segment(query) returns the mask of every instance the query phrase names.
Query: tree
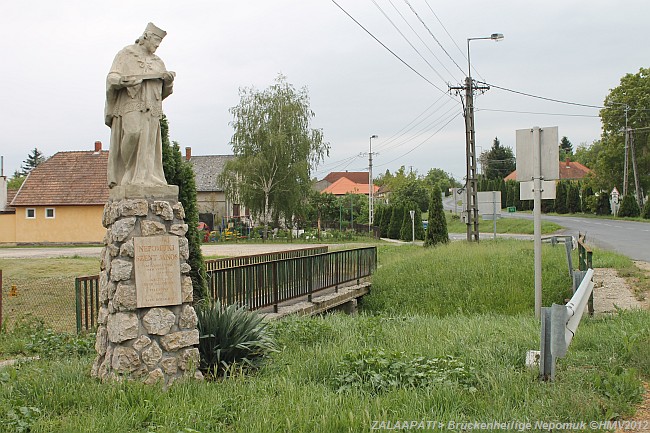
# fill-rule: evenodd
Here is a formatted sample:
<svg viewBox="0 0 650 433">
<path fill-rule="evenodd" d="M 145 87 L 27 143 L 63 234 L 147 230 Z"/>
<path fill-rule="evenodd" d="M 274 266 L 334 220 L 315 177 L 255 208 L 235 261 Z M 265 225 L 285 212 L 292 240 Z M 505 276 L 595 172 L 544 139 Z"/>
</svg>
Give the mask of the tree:
<svg viewBox="0 0 650 433">
<path fill-rule="evenodd" d="M 396 188 L 392 190 L 391 197 L 391 203 L 399 203 L 403 205 L 407 205 L 414 202 L 419 211 L 426 211 L 428 207 L 428 199 L 427 201 L 428 191 L 424 184 L 421 180 L 413 178 L 407 178 L 404 182 L 400 183 Z"/>
<path fill-rule="evenodd" d="M 390 222 L 388 230 L 388 238 L 393 239 L 399 239 L 404 216 L 404 210 L 402 205 L 397 204 L 392 206 L 392 213 Z"/>
<path fill-rule="evenodd" d="M 380 237 L 388 237 L 390 223 L 394 206 L 383 206 L 384 210 L 383 210 L 380 222 Z"/>
<path fill-rule="evenodd" d="M 566 136 L 563 136 L 561 140 L 560 139 L 559 150 L 559 160 L 562 161 L 566 160 L 566 158 L 571 157 L 573 154 L 573 146 L 572 144 Z"/>
<path fill-rule="evenodd" d="M 648 200 L 645 204 L 643 210 L 641 214 L 642 218 L 646 219 L 650 219 L 650 200 Z"/>
<path fill-rule="evenodd" d="M 18 170 L 15 170 L 13 176 L 7 180 L 7 188 L 10 189 L 19 189 L 22 185 L 25 179 L 26 179 L 26 175 L 22 175 Z"/>
<path fill-rule="evenodd" d="M 568 213 L 577 213 L 581 211 L 580 192 L 580 188 L 577 182 L 567 182 L 567 201 L 566 206 Z"/>
<path fill-rule="evenodd" d="M 445 194 L 447 197 L 449 194 L 449 189 L 454 187 L 458 187 L 460 186 L 459 182 L 454 179 L 452 175 L 439 168 L 431 168 L 427 173 L 423 180 L 427 188 L 430 189 L 437 185 Z"/>
<path fill-rule="evenodd" d="M 191 267 L 190 274 L 193 286 L 194 301 L 206 298 L 208 294 L 207 289 L 207 278 L 205 268 L 205 264 L 201 250 L 201 236 L 198 229 L 199 215 L 197 203 L 197 196 L 194 172 L 189 162 L 184 159 L 178 143 L 170 144 L 168 121 L 164 115 L 160 121 L 161 127 L 163 167 L 167 184 L 179 186 L 179 200 L 182 204 L 185 212 L 185 222 L 188 226 L 188 230 L 185 236 L 188 240 L 189 252 L 188 263 Z"/>
<path fill-rule="evenodd" d="M 611 90 L 605 99 L 604 107 L 600 112 L 602 124 L 601 148 L 596 157 L 597 162 L 595 169 L 598 180 L 598 187 L 610 191 L 615 185 L 623 192 L 624 154 L 625 135 L 623 132 L 626 127 L 633 130 L 633 136 L 640 187 L 646 191 L 650 188 L 650 171 L 642 167 L 650 167 L 650 136 L 648 127 L 650 127 L 650 111 L 646 108 L 650 107 L 650 68 L 641 68 L 637 74 L 627 74 L 621 78 L 619 86 Z M 630 171 L 628 189 L 634 190 L 633 176 Z"/>
<path fill-rule="evenodd" d="M 239 89 L 240 103 L 229 110 L 234 118 L 231 124 L 234 129 L 231 144 L 235 158 L 227 162 L 220 178 L 228 196 L 246 205 L 254 216 L 261 217 L 264 227 L 264 236 L 267 237 L 268 225 L 272 210 L 277 215 L 283 214 L 289 220 L 310 190 L 312 169 L 329 153 L 329 144 L 323 141 L 323 131 L 310 127 L 310 121 L 314 114 L 310 108 L 307 89 L 296 90 L 282 75 L 278 75 L 274 84 L 262 92 L 252 88 Z"/>
<path fill-rule="evenodd" d="M 434 188 L 430 196 L 430 200 L 427 231 L 425 236 L 424 243 L 424 247 L 434 246 L 440 243 L 448 243 L 449 241 L 446 220 L 442 203 L 441 194 L 440 190 L 438 188 Z"/>
<path fill-rule="evenodd" d="M 627 194 L 629 195 L 624 196 L 622 200 L 620 208 L 618 214 L 619 217 L 636 217 L 640 216 L 640 209 L 636 200 L 635 196 L 631 194 Z"/>
<path fill-rule="evenodd" d="M 559 214 L 564 214 L 568 213 L 567 204 L 567 183 L 564 181 L 558 181 L 556 185 L 555 210 Z"/>
<path fill-rule="evenodd" d="M 32 169 L 36 167 L 40 164 L 45 161 L 45 157 L 42 152 L 35 147 L 28 156 L 26 160 L 23 161 L 23 165 L 21 167 L 21 176 L 27 176 Z"/>
<path fill-rule="evenodd" d="M 611 209 L 608 192 L 604 191 L 601 191 L 597 198 L 595 212 L 598 215 L 611 215 Z"/>
<path fill-rule="evenodd" d="M 502 147 L 498 138 L 499 137 L 495 137 L 491 149 L 482 153 L 480 158 L 483 162 L 485 176 L 489 179 L 503 178 L 516 169 L 516 161 L 512 149 L 508 147 Z"/>
</svg>

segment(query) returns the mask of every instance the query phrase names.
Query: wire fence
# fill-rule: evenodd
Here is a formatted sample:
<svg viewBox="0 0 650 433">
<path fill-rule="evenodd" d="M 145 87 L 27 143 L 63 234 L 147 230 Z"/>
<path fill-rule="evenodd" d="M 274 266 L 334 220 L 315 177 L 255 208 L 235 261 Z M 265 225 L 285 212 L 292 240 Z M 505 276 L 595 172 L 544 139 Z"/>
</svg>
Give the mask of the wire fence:
<svg viewBox="0 0 650 433">
<path fill-rule="evenodd" d="M 75 303 L 75 275 L 43 278 L 32 276 L 12 276 L 0 273 L 0 289 L 1 295 L 0 310 L 0 326 L 10 329 L 18 322 L 22 320 L 38 320 L 43 322 L 47 327 L 59 332 L 76 332 Z"/>
</svg>

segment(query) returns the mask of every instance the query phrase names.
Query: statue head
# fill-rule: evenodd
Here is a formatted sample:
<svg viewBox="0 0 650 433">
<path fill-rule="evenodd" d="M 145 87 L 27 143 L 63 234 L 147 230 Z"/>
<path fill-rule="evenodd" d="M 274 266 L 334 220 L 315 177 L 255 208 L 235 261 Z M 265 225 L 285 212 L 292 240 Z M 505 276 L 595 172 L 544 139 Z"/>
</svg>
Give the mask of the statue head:
<svg viewBox="0 0 650 433">
<path fill-rule="evenodd" d="M 143 33 L 135 42 L 140 45 L 145 45 L 148 50 L 153 54 L 156 50 L 167 33 L 150 22 L 147 25 Z"/>
</svg>

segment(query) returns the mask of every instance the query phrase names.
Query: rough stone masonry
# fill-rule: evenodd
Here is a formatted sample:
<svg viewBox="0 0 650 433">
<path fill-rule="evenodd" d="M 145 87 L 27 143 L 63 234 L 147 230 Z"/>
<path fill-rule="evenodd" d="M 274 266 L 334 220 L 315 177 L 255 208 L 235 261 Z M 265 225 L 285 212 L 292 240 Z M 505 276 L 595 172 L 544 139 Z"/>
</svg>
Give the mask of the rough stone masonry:
<svg viewBox="0 0 650 433">
<path fill-rule="evenodd" d="M 161 381 L 166 387 L 182 376 L 201 378 L 201 373 L 197 369 L 199 362 L 197 316 L 192 305 L 192 282 L 189 276 L 190 267 L 187 261 L 189 255 L 188 240 L 184 237 L 189 227 L 184 222 L 184 210 L 176 195 L 168 194 L 163 198 L 144 194 L 139 198 L 128 198 L 128 194 L 120 196 L 112 191 L 111 198 L 104 208 L 103 224 L 107 229 L 101 259 L 98 326 L 95 346 L 97 353 L 92 369 L 92 375 L 102 380 L 139 379 L 150 385 Z M 166 274 L 170 270 L 180 276 L 180 285 L 176 287 L 179 278 Z"/>
</svg>

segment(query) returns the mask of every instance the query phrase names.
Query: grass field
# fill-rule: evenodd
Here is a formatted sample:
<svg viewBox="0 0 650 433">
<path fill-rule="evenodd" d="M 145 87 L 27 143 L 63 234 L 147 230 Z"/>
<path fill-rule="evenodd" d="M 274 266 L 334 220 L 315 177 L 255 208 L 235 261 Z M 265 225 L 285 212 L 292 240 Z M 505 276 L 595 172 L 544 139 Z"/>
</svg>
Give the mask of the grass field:
<svg viewBox="0 0 650 433">
<path fill-rule="evenodd" d="M 612 317 L 584 318 L 566 357 L 558 360 L 555 383 L 538 382 L 538 370 L 525 367 L 525 351 L 539 348 L 539 325 L 532 312 L 532 279 L 524 275 L 532 270 L 532 242 L 498 240 L 475 244 L 457 243 L 426 249 L 405 245 L 380 245 L 379 268 L 373 280 L 373 292 L 364 300 L 362 313 L 354 317 L 337 314 L 311 318 L 292 318 L 272 325 L 281 352 L 273 354 L 256 374 L 236 376 L 216 382 L 179 382 L 166 391 L 132 382 L 101 384 L 89 377 L 93 348 L 92 336 L 78 339 L 48 331 L 37 325 L 23 324 L 9 332 L 0 333 L 0 352 L 3 356 L 39 355 L 42 359 L 0 370 L 0 431 L 26 432 L 365 432 L 383 422 L 440 422 L 447 428 L 450 422 L 580 422 L 601 421 L 630 416 L 641 397 L 640 378 L 650 379 L 650 312 L 624 312 Z M 569 285 L 563 248 L 544 245 L 545 305 L 563 297 Z M 625 267 L 631 262 L 615 254 L 594 254 L 596 264 Z M 535 427 L 528 431 L 549 431 Z"/>
</svg>

